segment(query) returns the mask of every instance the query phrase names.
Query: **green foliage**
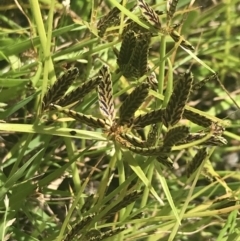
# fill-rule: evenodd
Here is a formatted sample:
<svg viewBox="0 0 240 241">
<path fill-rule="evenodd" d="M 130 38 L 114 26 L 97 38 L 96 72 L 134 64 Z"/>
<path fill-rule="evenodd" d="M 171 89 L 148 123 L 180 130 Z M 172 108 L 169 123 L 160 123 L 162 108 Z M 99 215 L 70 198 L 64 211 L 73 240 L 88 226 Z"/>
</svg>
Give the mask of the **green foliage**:
<svg viewBox="0 0 240 241">
<path fill-rule="evenodd" d="M 190 1 L 159 0 L 153 1 L 110 0 L 106 1 L 71 1 L 70 7 L 56 1 L 31 0 L 27 3 L 23 1 L 0 3 L 0 159 L 1 163 L 0 180 L 0 208 L 1 212 L 0 233 L 1 240 L 54 240 L 58 241 L 93 240 L 142 240 L 146 241 L 165 240 L 199 240 L 240 241 L 239 205 L 239 150 L 240 136 L 239 109 L 240 97 L 239 68 L 239 1 L 203 1 L 200 6 Z"/>
</svg>

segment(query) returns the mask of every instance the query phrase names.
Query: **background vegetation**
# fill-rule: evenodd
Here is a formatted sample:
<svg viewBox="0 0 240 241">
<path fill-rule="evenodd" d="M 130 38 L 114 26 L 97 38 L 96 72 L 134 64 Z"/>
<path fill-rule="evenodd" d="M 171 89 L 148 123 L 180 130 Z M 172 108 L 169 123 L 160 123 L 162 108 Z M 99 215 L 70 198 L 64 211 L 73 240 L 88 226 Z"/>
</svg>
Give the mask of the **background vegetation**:
<svg viewBox="0 0 240 241">
<path fill-rule="evenodd" d="M 115 231 L 116 235 L 107 240 L 222 240 L 227 241 L 240 240 L 239 198 L 240 116 L 239 112 L 240 98 L 240 4 L 239 0 L 205 1 L 179 1 L 172 23 L 184 22 L 179 31 L 196 48 L 192 53 L 183 49 L 168 36 L 159 35 L 152 37 L 149 54 L 149 65 L 154 68 L 159 84 L 158 92 L 152 91 L 141 109 L 153 110 L 161 107 L 168 81 L 178 79 L 179 75 L 189 70 L 193 73 L 196 83 L 214 72 L 218 73 L 219 78 L 208 82 L 200 89 L 191 93 L 188 105 L 202 111 L 207 116 L 225 126 L 224 136 L 229 143 L 220 147 L 208 147 L 209 158 L 205 160 L 195 174 L 188 178 L 185 172 L 187 162 L 191 161 L 198 147 L 192 147 L 171 153 L 171 158 L 174 162 L 174 170 L 170 170 L 157 162 L 154 157 L 144 157 L 113 144 L 100 129 L 93 129 L 56 112 L 40 111 L 41 101 L 46 90 L 65 70 L 72 66 L 76 66 L 80 73 L 72 88 L 78 86 L 97 74 L 101 66 L 105 63 L 109 67 L 114 85 L 114 100 L 117 111 L 124 96 L 137 86 L 140 80 L 129 80 L 119 75 L 117 63 L 113 48 L 120 49 L 121 40 L 119 33 L 123 27 L 123 21 L 118 26 L 109 28 L 102 38 L 97 37 L 97 21 L 119 3 L 114 0 L 105 1 L 95 0 L 74 0 L 69 4 L 47 0 L 16 1 L 2 0 L 0 4 L 0 156 L 1 165 L 0 176 L 0 235 L 2 240 L 65 240 L 105 240 L 108 234 Z M 100 117 L 96 91 L 91 91 L 75 109 L 82 113 Z M 166 1 L 160 0 L 145 1 L 155 10 L 166 11 Z M 122 13 L 131 18 L 128 11 L 137 1 L 123 1 Z M 191 130 L 199 130 L 198 126 L 184 120 Z M 208 178 L 200 174 L 205 163 L 208 171 Z M 160 16 L 162 24 L 167 25 L 166 14 Z M 85 224 L 81 221 L 90 215 L 89 221 Z M 150 129 L 145 128 L 142 134 L 143 138 Z M 142 190 L 142 193 L 134 193 L 135 190 Z M 133 198 L 127 195 L 133 191 Z M 141 16 L 137 10 L 135 16 Z M 77 229 L 71 229 L 77 224 Z M 120 201 L 121 207 L 116 206 Z"/>
</svg>

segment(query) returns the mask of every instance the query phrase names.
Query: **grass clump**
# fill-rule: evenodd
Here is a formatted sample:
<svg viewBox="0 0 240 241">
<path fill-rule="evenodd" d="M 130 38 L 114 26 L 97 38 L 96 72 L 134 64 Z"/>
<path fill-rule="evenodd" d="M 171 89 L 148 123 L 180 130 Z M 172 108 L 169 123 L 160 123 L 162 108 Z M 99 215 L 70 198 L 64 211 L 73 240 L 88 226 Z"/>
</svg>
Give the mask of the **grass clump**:
<svg viewBox="0 0 240 241">
<path fill-rule="evenodd" d="M 201 7 L 193 1 L 115 1 L 79 1 L 64 2 L 32 0 L 27 3 L 20 1 L 6 1 L 0 4 L 1 37 L 0 74 L 0 158 L 1 162 L 0 189 L 1 211 L 0 234 L 2 240 L 52 240 L 61 241 L 88 240 L 170 240 L 240 240 L 239 209 L 239 102 L 239 40 L 236 34 L 238 27 L 238 1 L 203 1 Z"/>
</svg>

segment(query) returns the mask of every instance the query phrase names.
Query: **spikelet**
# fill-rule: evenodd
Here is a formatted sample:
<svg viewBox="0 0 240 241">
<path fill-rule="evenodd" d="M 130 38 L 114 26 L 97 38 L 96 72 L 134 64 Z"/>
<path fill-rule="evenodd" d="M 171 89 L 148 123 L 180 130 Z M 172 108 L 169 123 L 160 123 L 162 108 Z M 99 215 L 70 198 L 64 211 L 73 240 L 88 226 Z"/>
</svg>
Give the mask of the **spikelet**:
<svg viewBox="0 0 240 241">
<path fill-rule="evenodd" d="M 120 19 L 119 15 L 120 11 L 118 8 L 114 7 L 110 12 L 99 20 L 97 24 L 98 34 L 101 37 L 103 37 L 106 31 L 109 27 L 118 25 L 120 23 Z"/>
<path fill-rule="evenodd" d="M 131 216 L 131 220 L 138 219 L 139 219 L 143 218 L 144 214 L 145 213 L 141 212 L 139 213 L 135 214 L 137 215 Z"/>
<path fill-rule="evenodd" d="M 92 194 L 88 196 L 87 197 L 85 200 L 84 204 L 81 209 L 82 212 L 88 211 L 91 207 L 94 201 L 94 194 Z"/>
<path fill-rule="evenodd" d="M 122 146 L 128 148 L 130 146 L 134 146 L 129 142 L 128 141 L 128 140 L 122 137 L 120 136 L 122 135 L 115 135 L 114 138 L 115 136 L 115 141 L 116 141 Z"/>
<path fill-rule="evenodd" d="M 198 150 L 197 154 L 196 154 L 191 162 L 189 162 L 189 163 L 186 170 L 187 174 L 188 177 L 195 172 L 207 156 L 208 153 L 207 152 L 206 148 L 201 148 L 203 149 Z"/>
<path fill-rule="evenodd" d="M 146 33 L 141 33 L 137 35 L 131 30 L 129 30 L 125 35 L 121 47 L 117 62 L 122 73 L 126 78 L 139 78 L 142 76 L 147 73 L 147 68 L 148 68 L 147 64 L 149 47 L 150 41 L 150 34 Z"/>
<path fill-rule="evenodd" d="M 84 83 L 80 86 L 73 90 L 67 94 L 57 102 L 57 104 L 64 107 L 65 106 L 67 106 L 78 101 L 81 101 L 84 97 L 86 95 L 94 89 L 100 82 L 102 78 L 101 76 L 96 76 L 98 77 L 93 78 L 88 81 Z"/>
<path fill-rule="evenodd" d="M 168 153 L 164 153 L 159 156 L 156 158 L 158 162 L 159 162 L 165 166 L 169 169 L 172 170 L 173 168 L 173 163 L 168 157 L 170 153 L 170 152 Z"/>
<path fill-rule="evenodd" d="M 179 79 L 175 86 L 174 87 L 173 92 L 172 94 L 165 110 L 164 117 L 164 124 L 167 126 L 172 126 L 176 124 L 182 117 L 183 112 L 190 93 L 193 80 L 193 77 L 191 73 L 185 73 L 183 77 L 184 78 Z"/>
<path fill-rule="evenodd" d="M 142 15 L 151 25 L 157 29 L 161 29 L 161 25 L 159 17 L 157 13 L 143 0 L 138 0 L 138 5 L 141 10 Z"/>
<path fill-rule="evenodd" d="M 146 74 L 148 69 L 147 63 L 148 59 L 148 55 L 150 40 L 150 34 L 145 33 L 141 33 L 137 38 L 136 44 L 133 52 L 129 61 L 129 64 L 134 71 L 131 77 L 139 79 L 137 78 L 139 78 Z"/>
<path fill-rule="evenodd" d="M 151 146 L 155 145 L 158 135 L 158 126 L 155 124 L 154 123 L 151 127 L 151 128 L 148 134 L 146 143 L 148 147 Z"/>
<path fill-rule="evenodd" d="M 127 64 L 128 66 L 132 54 L 136 45 L 136 41 L 137 41 L 136 37 L 133 31 L 131 30 L 129 30 L 124 36 L 121 46 L 117 61 L 117 63 L 120 69 L 125 77 L 128 77 L 128 74 L 126 74 L 127 70 L 126 72 Z"/>
<path fill-rule="evenodd" d="M 130 145 L 130 146 L 126 147 L 130 150 L 135 153 L 140 154 L 144 156 L 159 156 L 163 154 L 167 154 L 165 153 L 169 150 L 164 149 L 162 145 L 158 146 L 141 148 L 142 147 L 137 147 Z"/>
<path fill-rule="evenodd" d="M 194 112 L 185 109 L 183 113 L 183 117 L 189 120 L 194 123 L 203 127 L 210 127 L 212 125 L 213 121 L 204 116 Z"/>
<path fill-rule="evenodd" d="M 111 76 L 109 70 L 107 66 L 104 66 L 100 69 L 99 74 L 101 77 L 102 75 L 102 79 L 98 87 L 98 97 L 100 110 L 103 116 L 107 118 L 109 121 L 109 123 L 111 126 L 114 118 L 114 113 L 113 94 Z"/>
<path fill-rule="evenodd" d="M 95 215 L 90 215 L 86 217 L 74 226 L 67 234 L 63 240 L 64 241 L 72 241 L 74 237 L 80 233 L 82 229 L 90 223 L 93 219 Z"/>
<path fill-rule="evenodd" d="M 227 144 L 228 143 L 226 139 L 224 137 L 215 135 L 212 135 L 207 141 L 203 142 L 203 145 L 218 146 L 222 146 Z"/>
<path fill-rule="evenodd" d="M 133 31 L 136 34 L 145 33 L 149 33 L 149 31 L 132 20 L 130 19 L 129 18 L 126 22 L 126 25 L 123 30 L 121 37 L 124 38 L 129 31 Z M 142 19 L 142 17 L 139 18 Z"/>
<path fill-rule="evenodd" d="M 225 130 L 225 128 L 217 122 L 212 122 L 212 124 L 209 129 L 210 129 L 211 132 L 215 135 L 222 135 Z"/>
<path fill-rule="evenodd" d="M 194 84 L 192 88 L 192 90 L 198 90 L 203 87 L 206 83 L 217 79 L 217 74 L 215 73 L 211 75 L 210 76 L 205 78 L 199 82 Z"/>
<path fill-rule="evenodd" d="M 203 132 L 198 132 L 200 133 L 192 133 L 188 134 L 188 135 L 185 139 L 178 142 L 177 144 L 180 144 L 178 145 L 183 144 L 190 143 L 195 141 L 203 139 L 205 137 L 206 137 L 207 134 Z"/>
<path fill-rule="evenodd" d="M 220 146 L 225 145 L 227 144 L 227 140 L 224 137 L 216 135 L 214 135 L 214 134 L 210 136 L 208 140 L 207 140 L 200 144 L 202 145 L 205 146 Z M 199 133 L 192 133 L 187 136 L 186 139 L 183 140 L 177 143 L 178 145 L 183 144 L 189 143 L 200 140 L 207 136 L 207 133 L 201 132 Z"/>
<path fill-rule="evenodd" d="M 106 123 L 104 119 L 97 118 L 93 117 L 90 115 L 85 115 L 81 113 L 71 110 L 67 109 L 63 109 L 62 107 L 57 105 L 51 104 L 50 106 L 55 109 L 78 121 L 87 125 L 91 127 L 100 128 L 104 128 L 106 127 Z"/>
<path fill-rule="evenodd" d="M 148 76 L 147 77 L 146 81 L 151 87 L 151 89 L 157 91 L 158 89 L 158 81 L 155 73 L 154 71 Z M 147 71 L 148 71 L 151 69 L 148 67 Z"/>
<path fill-rule="evenodd" d="M 84 237 L 83 241 L 94 241 L 101 240 L 101 237 L 102 235 L 100 231 L 96 229 L 92 229 L 86 233 Z"/>
<path fill-rule="evenodd" d="M 133 119 L 132 124 L 133 124 L 133 128 L 142 128 L 148 125 L 155 124 L 161 122 L 162 122 L 163 116 L 165 112 L 165 109 L 159 109 L 150 112 L 146 114 L 142 114 Z"/>
<path fill-rule="evenodd" d="M 119 112 L 119 119 L 118 123 L 121 125 L 129 123 L 135 112 L 140 106 L 143 102 L 147 96 L 149 91 L 149 85 L 146 83 L 142 83 L 132 91 L 124 101 L 120 108 Z"/>
<path fill-rule="evenodd" d="M 77 77 L 79 73 L 78 69 L 74 67 L 74 68 L 69 69 L 55 81 L 55 83 L 48 89 L 43 98 L 42 108 L 43 110 L 48 108 L 50 104 L 50 103 L 54 103 L 60 99 L 65 93 L 70 86 Z"/>
<path fill-rule="evenodd" d="M 115 206 L 110 210 L 108 211 L 104 217 L 104 219 L 108 219 L 114 216 L 115 216 L 115 214 L 123 208 L 127 207 L 130 204 L 134 202 L 141 196 L 142 196 L 143 192 L 142 190 L 138 191 L 134 191 L 128 194 L 124 197 L 122 201 L 121 201 Z"/>
<path fill-rule="evenodd" d="M 185 139 L 186 139 L 189 134 L 189 128 L 186 126 L 178 126 L 171 128 L 166 134 L 163 141 L 163 147 L 166 148 L 170 148 L 174 146 L 176 144 Z"/>
<path fill-rule="evenodd" d="M 196 49 L 190 44 L 192 43 L 190 43 L 181 36 L 176 30 L 172 29 L 170 30 L 172 31 L 168 31 L 169 33 L 169 34 L 176 43 L 180 41 L 181 41 L 180 44 L 180 46 L 184 47 L 186 49 L 194 51 Z"/>
<path fill-rule="evenodd" d="M 145 147 L 146 145 L 146 143 L 140 139 L 136 137 L 129 134 L 123 133 L 121 133 L 120 136 L 124 139 L 130 143 L 134 146 L 141 147 Z"/>
<path fill-rule="evenodd" d="M 178 4 L 178 0 L 167 0 L 167 19 L 170 20 L 173 16 L 176 10 L 177 4 Z"/>
<path fill-rule="evenodd" d="M 126 229 L 125 227 L 117 227 L 119 228 L 114 228 L 116 229 L 106 231 L 103 233 L 102 234 L 100 239 L 96 239 L 96 240 L 94 238 L 94 241 L 98 241 L 104 240 L 110 237 L 112 237 L 118 234 Z"/>
</svg>

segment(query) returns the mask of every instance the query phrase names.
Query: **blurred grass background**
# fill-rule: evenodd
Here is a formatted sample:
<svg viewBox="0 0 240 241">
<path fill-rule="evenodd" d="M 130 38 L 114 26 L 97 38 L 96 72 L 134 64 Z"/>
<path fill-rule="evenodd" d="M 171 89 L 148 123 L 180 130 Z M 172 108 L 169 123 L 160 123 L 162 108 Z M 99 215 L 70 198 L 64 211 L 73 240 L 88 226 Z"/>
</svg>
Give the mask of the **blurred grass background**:
<svg viewBox="0 0 240 241">
<path fill-rule="evenodd" d="M 117 66 L 112 47 L 120 48 L 120 41 L 118 31 L 109 30 L 104 38 L 97 38 L 96 21 L 116 5 L 116 1 L 81 0 L 57 2 L 48 0 L 16 1 L 2 0 L 0 4 L 0 159 L 1 163 L 0 178 L 0 235 L 2 240 L 61 240 L 71 227 L 81 219 L 91 213 L 98 214 L 96 220 L 88 228 L 106 232 L 107 228 L 126 226 L 126 230 L 109 240 L 142 240 L 146 241 L 169 240 L 208 240 L 240 241 L 239 201 L 240 161 L 240 70 L 240 0 L 204 1 L 195 1 L 183 0 L 179 2 L 173 23 L 178 23 L 183 19 L 181 34 L 196 48 L 195 55 L 210 68 L 207 68 L 182 49 L 178 48 L 170 53 L 175 44 L 169 36 L 152 37 L 149 60 L 151 66 L 157 66 L 155 71 L 165 90 L 168 75 L 175 79 L 188 69 L 192 70 L 196 83 L 210 74 L 211 69 L 218 73 L 220 81 L 215 80 L 191 94 L 189 105 L 226 122 L 224 137 L 229 141 L 227 145 L 215 148 L 210 158 L 213 167 L 218 178 L 210 180 L 200 175 L 195 186 L 183 173 L 187 160 L 194 156 L 195 148 L 189 148 L 186 152 L 173 153 L 173 158 L 179 166 L 175 174 L 152 165 L 153 159 L 114 149 L 99 130 L 90 129 L 80 123 L 63 121 L 56 123 L 49 113 L 40 114 L 39 105 L 43 94 L 46 90 L 67 67 L 74 66 L 79 67 L 80 75 L 72 87 L 77 86 L 96 74 L 103 63 L 108 65 L 112 73 L 116 103 L 121 101 L 121 95 L 128 92 L 130 87 L 136 84 L 127 80 L 116 73 Z M 144 189 L 144 193 L 136 202 L 116 213 L 115 218 L 103 222 L 101 216 L 125 196 L 128 190 Z M 100 116 L 95 91 L 86 97 L 76 110 L 82 113 Z M 156 10 L 166 10 L 166 1 L 160 0 L 152 1 L 145 1 Z M 86 198 L 92 193 L 96 194 L 95 203 L 85 211 L 82 206 L 90 201 Z M 147 109 L 156 108 L 158 101 L 151 99 Z M 133 1 L 124 1 L 129 9 L 137 2 Z M 168 62 L 162 61 L 163 53 L 169 54 Z M 142 218 L 133 217 L 143 211 Z M 72 130 L 77 131 L 73 139 L 71 134 Z M 83 236 L 71 240 L 85 240 Z M 164 14 L 160 20 L 166 24 Z M 194 130 L 197 126 L 189 125 Z"/>
</svg>

